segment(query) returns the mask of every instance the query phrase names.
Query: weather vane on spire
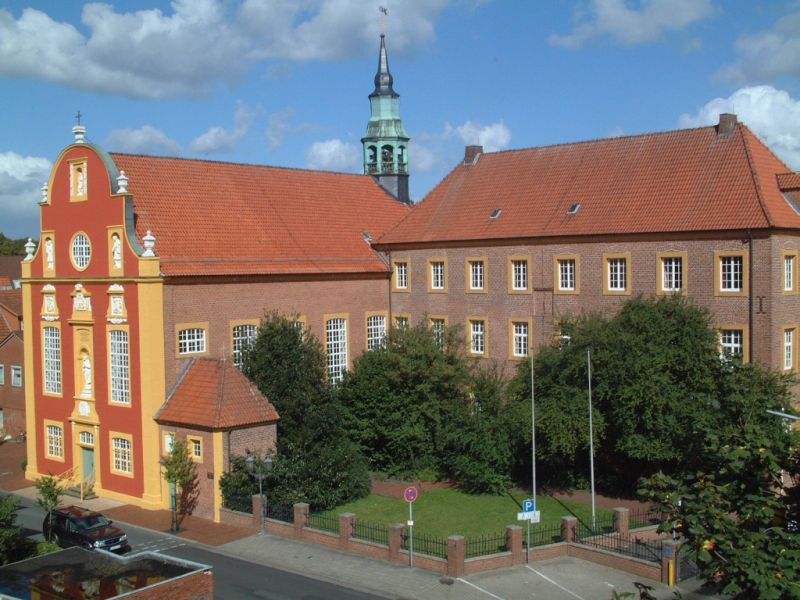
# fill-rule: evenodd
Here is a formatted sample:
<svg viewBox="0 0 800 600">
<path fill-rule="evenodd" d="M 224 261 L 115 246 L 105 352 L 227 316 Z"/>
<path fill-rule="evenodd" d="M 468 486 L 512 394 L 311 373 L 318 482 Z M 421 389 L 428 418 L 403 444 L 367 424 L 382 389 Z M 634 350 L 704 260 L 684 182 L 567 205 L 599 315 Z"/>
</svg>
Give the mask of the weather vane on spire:
<svg viewBox="0 0 800 600">
<path fill-rule="evenodd" d="M 380 18 L 380 26 L 381 34 L 383 34 L 385 30 L 385 17 L 388 16 L 388 10 L 387 8 L 383 6 L 379 6 L 378 9 L 382 14 Z"/>
</svg>

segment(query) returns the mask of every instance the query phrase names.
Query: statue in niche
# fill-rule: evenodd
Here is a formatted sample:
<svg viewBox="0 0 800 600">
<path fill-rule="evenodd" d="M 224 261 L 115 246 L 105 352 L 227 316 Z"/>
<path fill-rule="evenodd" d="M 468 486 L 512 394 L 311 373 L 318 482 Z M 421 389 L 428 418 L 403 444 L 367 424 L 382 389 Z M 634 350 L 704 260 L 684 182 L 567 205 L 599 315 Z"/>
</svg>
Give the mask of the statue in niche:
<svg viewBox="0 0 800 600">
<path fill-rule="evenodd" d="M 83 388 L 81 394 L 82 397 L 91 397 L 92 393 L 92 367 L 91 360 L 87 352 L 82 353 L 81 367 L 83 378 Z"/>
<path fill-rule="evenodd" d="M 51 272 L 54 268 L 54 251 L 53 242 L 51 238 L 46 238 L 45 243 L 45 251 L 47 267 Z"/>
<path fill-rule="evenodd" d="M 120 237 L 115 232 L 112 236 L 112 250 L 111 250 L 113 262 L 116 269 L 120 269 L 122 266 L 122 250 Z"/>
<path fill-rule="evenodd" d="M 85 296 L 84 293 L 82 284 L 78 283 L 75 287 L 76 292 L 73 301 L 73 311 L 77 312 L 80 311 L 87 311 L 91 312 L 91 305 L 90 298 Z"/>
<path fill-rule="evenodd" d="M 77 167 L 77 176 L 76 195 L 82 196 L 86 194 L 86 177 L 83 168 Z"/>
</svg>

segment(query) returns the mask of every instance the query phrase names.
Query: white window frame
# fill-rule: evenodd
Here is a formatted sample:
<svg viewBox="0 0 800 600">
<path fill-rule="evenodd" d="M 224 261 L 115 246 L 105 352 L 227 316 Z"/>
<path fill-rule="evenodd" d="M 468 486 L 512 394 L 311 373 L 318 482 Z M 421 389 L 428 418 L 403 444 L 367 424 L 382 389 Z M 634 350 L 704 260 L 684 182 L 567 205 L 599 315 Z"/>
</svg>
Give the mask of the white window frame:
<svg viewBox="0 0 800 600">
<path fill-rule="evenodd" d="M 667 292 L 681 292 L 683 283 L 683 256 L 665 256 L 661 258 L 662 272 L 662 291 Z"/>
<path fill-rule="evenodd" d="M 742 292 L 744 288 L 744 257 L 740 255 L 722 255 L 719 260 L 720 278 L 720 290 L 723 292 Z"/>
<path fill-rule="evenodd" d="M 86 431 L 81 431 L 79 435 L 79 440 L 81 444 L 88 446 L 94 446 L 94 433 Z"/>
<path fill-rule="evenodd" d="M 22 366 L 18 365 L 11 365 L 11 387 L 22 387 L 23 383 L 22 378 Z"/>
<path fill-rule="evenodd" d="M 484 279 L 484 260 L 470 260 L 469 263 L 470 281 L 470 285 L 469 289 L 475 291 L 479 291 L 484 289 L 485 280 Z"/>
<path fill-rule="evenodd" d="M 232 326 L 232 361 L 235 366 L 240 369 L 243 367 L 243 354 L 246 349 L 250 348 L 255 341 L 257 335 L 258 327 L 254 324 L 246 323 Z"/>
<path fill-rule="evenodd" d="M 110 329 L 109 334 L 110 402 L 129 405 L 131 401 L 130 388 L 130 373 L 129 340 L 128 330 L 120 329 Z"/>
<path fill-rule="evenodd" d="M 516 357 L 524 358 L 528 356 L 529 342 L 529 324 L 524 321 L 513 321 L 513 356 Z"/>
<path fill-rule="evenodd" d="M 607 259 L 608 279 L 608 290 L 614 292 L 622 292 L 627 291 L 627 259 L 622 257 L 612 257 Z"/>
<path fill-rule="evenodd" d="M 526 291 L 528 288 L 528 261 L 524 259 L 512 259 L 512 291 Z"/>
<path fill-rule="evenodd" d="M 87 268 L 91 260 L 91 243 L 88 237 L 83 233 L 78 233 L 73 237 L 70 251 L 72 260 L 75 266 L 80 270 Z"/>
<path fill-rule="evenodd" d="M 433 337 L 435 343 L 441 351 L 445 349 L 445 340 L 446 322 L 444 318 L 432 317 L 430 323 L 431 334 Z"/>
<path fill-rule="evenodd" d="M 115 472 L 129 474 L 133 474 L 133 449 L 132 441 L 126 438 L 120 437 L 112 437 L 113 462 L 112 469 Z"/>
<path fill-rule="evenodd" d="M 367 350 L 373 350 L 381 347 L 385 344 L 386 330 L 386 319 L 385 315 L 369 315 L 366 322 L 367 332 Z"/>
<path fill-rule="evenodd" d="M 470 319 L 470 353 L 476 355 L 484 355 L 486 351 L 486 331 L 485 320 L 479 319 Z"/>
<path fill-rule="evenodd" d="M 408 289 L 408 262 L 395 262 L 395 284 L 396 289 Z"/>
<path fill-rule="evenodd" d="M 206 329 L 198 327 L 191 327 L 178 330 L 178 355 L 201 354 L 206 353 Z"/>
<path fill-rule="evenodd" d="M 784 370 L 791 370 L 794 366 L 794 329 L 790 328 L 784 330 L 784 364 L 783 366 Z"/>
<path fill-rule="evenodd" d="M 740 329 L 725 329 L 720 331 L 720 345 L 723 356 L 729 357 L 738 356 L 744 358 L 744 331 Z"/>
<path fill-rule="evenodd" d="M 794 275 L 795 255 L 784 255 L 784 291 L 789 292 L 794 291 Z"/>
<path fill-rule="evenodd" d="M 61 353 L 61 343 L 60 328 L 47 326 L 42 329 L 43 345 L 43 360 L 42 364 L 43 372 L 43 380 L 44 392 L 50 394 L 62 394 Z"/>
<path fill-rule="evenodd" d="M 57 425 L 48 424 L 46 427 L 47 435 L 47 457 L 63 458 L 64 456 L 63 428 Z"/>
<path fill-rule="evenodd" d="M 575 291 L 576 287 L 576 275 L 577 261 L 573 258 L 563 258 L 558 259 L 559 275 L 559 291 Z"/>
<path fill-rule="evenodd" d="M 341 381 L 348 365 L 347 356 L 347 320 L 343 317 L 333 317 L 326 320 L 326 344 L 328 375 L 329 380 L 332 384 L 336 384 Z"/>
<path fill-rule="evenodd" d="M 431 261 L 430 265 L 431 273 L 431 290 L 445 290 L 445 263 L 442 261 Z"/>
</svg>

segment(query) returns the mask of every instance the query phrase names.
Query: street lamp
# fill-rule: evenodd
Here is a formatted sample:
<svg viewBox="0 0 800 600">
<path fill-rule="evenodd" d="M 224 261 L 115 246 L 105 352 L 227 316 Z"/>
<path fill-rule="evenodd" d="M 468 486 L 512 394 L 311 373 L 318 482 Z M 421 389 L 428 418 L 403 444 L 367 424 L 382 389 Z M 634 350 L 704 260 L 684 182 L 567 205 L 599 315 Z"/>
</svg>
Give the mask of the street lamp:
<svg viewBox="0 0 800 600">
<path fill-rule="evenodd" d="M 263 488 L 263 481 L 271 471 L 273 467 L 272 451 L 267 451 L 264 457 L 257 453 L 248 453 L 245 461 L 248 472 L 258 480 L 259 486 L 260 512 L 260 529 L 259 534 L 262 535 L 266 532 L 264 531 L 265 510 Z"/>
</svg>

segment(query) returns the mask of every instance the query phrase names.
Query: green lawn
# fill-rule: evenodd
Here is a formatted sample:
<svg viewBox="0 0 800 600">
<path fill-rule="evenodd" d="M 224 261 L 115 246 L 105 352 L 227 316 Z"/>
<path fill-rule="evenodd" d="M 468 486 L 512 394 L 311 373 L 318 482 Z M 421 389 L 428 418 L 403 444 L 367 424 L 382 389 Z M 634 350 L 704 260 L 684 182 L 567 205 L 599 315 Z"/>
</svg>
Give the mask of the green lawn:
<svg viewBox="0 0 800 600">
<path fill-rule="evenodd" d="M 517 512 L 521 511 L 521 501 L 528 496 L 522 492 L 504 496 L 470 495 L 455 489 L 439 489 L 421 493 L 413 505 L 415 532 L 436 536 L 496 534 L 503 532 L 507 525 L 527 525 L 516 520 Z M 405 523 L 408 518 L 408 503 L 403 500 L 371 495 L 365 498 L 338 507 L 325 514 L 336 515 L 345 512 L 354 512 L 359 520 L 380 524 Z M 591 521 L 591 506 L 568 500 L 560 500 L 541 495 L 537 501 L 542 523 L 531 527 L 553 527 L 559 525 L 561 516 L 573 515 L 587 523 Z M 598 509 L 597 514 L 598 520 L 610 518 L 610 511 Z"/>
</svg>

